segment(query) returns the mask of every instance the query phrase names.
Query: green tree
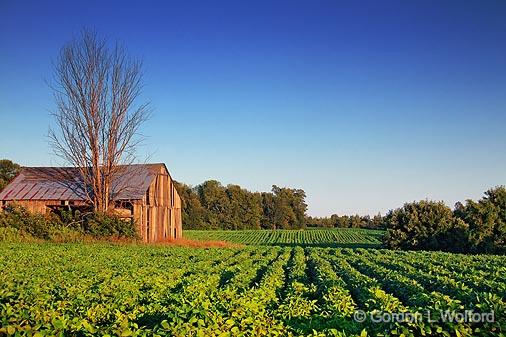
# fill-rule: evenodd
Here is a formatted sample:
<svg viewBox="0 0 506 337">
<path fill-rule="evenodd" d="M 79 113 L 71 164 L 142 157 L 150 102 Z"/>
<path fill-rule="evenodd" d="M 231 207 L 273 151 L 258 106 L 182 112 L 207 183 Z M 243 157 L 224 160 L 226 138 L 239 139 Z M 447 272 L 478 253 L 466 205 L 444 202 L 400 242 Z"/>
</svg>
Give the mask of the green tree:
<svg viewBox="0 0 506 337">
<path fill-rule="evenodd" d="M 247 228 L 252 229 L 261 229 L 261 222 L 263 214 L 262 211 L 262 198 L 261 193 L 248 193 L 247 196 L 246 205 L 245 209 L 244 214 L 245 219 Z"/>
<path fill-rule="evenodd" d="M 300 229 L 305 227 L 305 219 L 308 206 L 305 201 L 306 195 L 305 191 L 301 189 L 291 189 L 292 194 L 291 203 L 291 207 L 293 208 L 296 218 L 295 227 Z"/>
<path fill-rule="evenodd" d="M 349 217 L 349 222 L 348 227 L 353 228 L 358 228 L 362 227 L 362 218 L 358 215 L 353 215 Z"/>
<path fill-rule="evenodd" d="M 328 225 L 328 227 L 339 227 L 339 225 L 340 217 L 336 214 L 332 214 L 330 217 Z"/>
<path fill-rule="evenodd" d="M 385 222 L 388 230 L 384 238 L 384 243 L 388 248 L 399 249 L 430 250 L 464 251 L 466 247 L 467 231 L 467 225 L 460 219 L 454 217 L 451 209 L 442 202 L 422 200 L 418 202 L 407 203 L 402 207 L 389 212 L 385 218 Z"/>
<path fill-rule="evenodd" d="M 460 218 L 469 225 L 469 238 L 470 250 L 474 252 L 504 252 L 506 249 L 506 188 L 502 186 L 487 190 L 483 198 L 478 201 L 467 200 L 465 206 L 457 202 L 454 212 L 456 217 Z"/>
<path fill-rule="evenodd" d="M 233 184 L 227 186 L 226 190 L 229 200 L 229 215 L 228 217 L 231 221 L 232 229 L 260 229 L 260 223 L 262 216 L 262 204 L 261 195 L 258 193 L 253 193 L 246 190 L 237 185 L 231 185 Z"/>
<path fill-rule="evenodd" d="M 383 218 L 379 212 L 378 214 L 374 216 L 371 220 L 370 227 L 368 228 L 377 229 L 382 228 L 383 226 Z"/>
<path fill-rule="evenodd" d="M 345 228 L 349 227 L 349 216 L 345 215 L 344 215 L 340 217 L 339 217 L 337 222 L 336 227 L 341 228 Z"/>
<path fill-rule="evenodd" d="M 303 190 L 286 188 L 281 188 L 273 184 L 272 190 L 274 197 L 275 210 L 274 211 L 274 224 L 276 228 L 288 229 L 291 228 L 304 228 L 306 221 L 305 217 L 306 217 L 307 204 L 305 202 L 305 193 Z"/>
<path fill-rule="evenodd" d="M 206 218 L 206 210 L 202 206 L 198 195 L 194 188 L 185 184 L 175 182 L 175 186 L 181 198 L 182 202 L 182 219 L 185 229 L 204 229 L 208 227 L 205 220 Z"/>
<path fill-rule="evenodd" d="M 274 219 L 275 211 L 276 207 L 275 202 L 275 198 L 273 194 L 266 192 L 261 192 L 262 202 L 262 207 L 263 215 L 262 213 L 261 227 L 264 229 L 276 229 Z"/>
<path fill-rule="evenodd" d="M 19 172 L 21 168 L 20 165 L 17 164 L 7 159 L 3 159 L 1 160 L 0 161 L 0 190 L 2 190 Z"/>
<path fill-rule="evenodd" d="M 230 215 L 230 203 L 224 187 L 217 180 L 209 180 L 198 186 L 198 190 L 200 201 L 203 207 L 207 210 L 206 215 L 206 221 L 211 229 L 233 229 L 233 221 Z"/>
<path fill-rule="evenodd" d="M 244 229 L 250 229 L 303 228 L 306 224 L 306 213 L 305 192 L 299 189 L 281 188 L 273 186 L 273 192 L 251 192 L 236 185 L 231 184 L 225 187 L 215 180 L 209 180 L 195 187 L 191 187 L 177 182 L 176 187 L 182 199 L 182 207 L 183 227 L 189 229 L 229 229 L 233 230 Z"/>
</svg>

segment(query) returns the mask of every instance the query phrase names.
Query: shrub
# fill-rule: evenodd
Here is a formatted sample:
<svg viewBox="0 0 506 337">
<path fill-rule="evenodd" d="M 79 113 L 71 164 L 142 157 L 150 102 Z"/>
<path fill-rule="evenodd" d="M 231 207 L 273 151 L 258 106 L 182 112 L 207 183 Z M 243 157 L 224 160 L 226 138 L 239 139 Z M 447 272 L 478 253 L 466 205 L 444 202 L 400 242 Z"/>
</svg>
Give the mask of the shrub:
<svg viewBox="0 0 506 337">
<path fill-rule="evenodd" d="M 38 240 L 29 234 L 24 232 L 23 232 L 18 229 L 11 227 L 0 227 L 0 242 L 17 242 L 15 243 L 24 242 L 35 242 Z"/>
<path fill-rule="evenodd" d="M 458 203 L 454 212 L 456 217 L 460 218 L 469 225 L 469 249 L 473 252 L 506 252 L 506 187 L 501 186 L 489 190 L 485 192 L 485 197 L 476 202 L 471 200 L 467 200 L 465 205 Z"/>
<path fill-rule="evenodd" d="M 435 250 L 440 250 L 460 252 L 465 250 L 467 239 L 467 225 L 460 219 L 454 217 L 451 209 L 442 202 L 428 201 L 418 201 L 420 202 L 406 203 L 403 207 L 389 212 L 385 218 L 385 223 L 388 230 L 384 238 L 384 243 L 386 247 L 394 249 Z"/>
<path fill-rule="evenodd" d="M 60 243 L 75 243 L 89 241 L 94 238 L 79 230 L 74 229 L 65 227 L 63 227 L 57 231 L 55 231 L 50 235 L 49 240 L 53 242 Z"/>
<path fill-rule="evenodd" d="M 90 213 L 84 216 L 83 227 L 85 233 L 100 237 L 109 236 L 115 236 L 133 238 L 137 238 L 138 235 L 136 230 L 134 221 L 123 219 L 115 215 L 96 212 L 94 213 Z"/>
<path fill-rule="evenodd" d="M 27 233 L 34 237 L 44 239 L 49 239 L 52 233 L 61 229 L 63 224 L 57 216 L 53 214 L 45 215 L 37 214 L 33 214 L 27 211 L 24 207 L 16 205 L 9 205 L 4 210 L 4 212 L 0 213 L 0 227 L 14 228 L 23 233 Z"/>
</svg>

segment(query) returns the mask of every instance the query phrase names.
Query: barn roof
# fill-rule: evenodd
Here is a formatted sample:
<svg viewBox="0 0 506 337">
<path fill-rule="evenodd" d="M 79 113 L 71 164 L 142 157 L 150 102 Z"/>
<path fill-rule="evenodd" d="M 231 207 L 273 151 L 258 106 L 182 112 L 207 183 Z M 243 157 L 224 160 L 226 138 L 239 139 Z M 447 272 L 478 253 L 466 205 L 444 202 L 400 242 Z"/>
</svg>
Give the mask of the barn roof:
<svg viewBox="0 0 506 337">
<path fill-rule="evenodd" d="M 82 201 L 86 200 L 85 194 L 82 188 L 82 179 L 77 168 L 71 167 L 25 167 L 21 171 L 0 193 L 0 200 L 69 200 Z M 166 166 L 163 164 L 136 164 L 120 166 L 122 173 L 119 178 L 114 180 L 112 188 L 114 200 L 137 200 L 142 199 L 152 181 L 160 171 L 160 168 Z"/>
</svg>

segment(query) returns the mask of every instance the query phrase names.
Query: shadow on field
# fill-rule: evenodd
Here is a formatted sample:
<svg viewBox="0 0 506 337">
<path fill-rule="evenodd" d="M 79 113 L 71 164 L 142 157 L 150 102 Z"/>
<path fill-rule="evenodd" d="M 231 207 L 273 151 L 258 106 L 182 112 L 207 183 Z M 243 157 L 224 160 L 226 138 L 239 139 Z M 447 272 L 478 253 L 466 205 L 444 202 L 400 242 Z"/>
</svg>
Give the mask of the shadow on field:
<svg viewBox="0 0 506 337">
<path fill-rule="evenodd" d="M 163 312 L 153 312 L 151 313 L 144 313 L 140 316 L 137 318 L 136 323 L 140 326 L 141 326 L 145 327 L 149 329 L 153 329 L 156 326 L 160 325 L 160 324 L 163 320 L 167 319 L 167 313 Z"/>
<path fill-rule="evenodd" d="M 339 326 L 339 330 L 345 330 L 351 332 L 355 335 L 358 335 L 363 328 L 361 325 L 349 318 L 342 317 L 337 315 L 329 317 L 325 317 L 318 315 L 314 315 L 308 318 L 300 318 L 283 319 L 282 322 L 295 331 L 302 332 L 303 335 L 311 334 L 314 331 L 321 331 L 325 329 L 334 329 Z"/>
</svg>

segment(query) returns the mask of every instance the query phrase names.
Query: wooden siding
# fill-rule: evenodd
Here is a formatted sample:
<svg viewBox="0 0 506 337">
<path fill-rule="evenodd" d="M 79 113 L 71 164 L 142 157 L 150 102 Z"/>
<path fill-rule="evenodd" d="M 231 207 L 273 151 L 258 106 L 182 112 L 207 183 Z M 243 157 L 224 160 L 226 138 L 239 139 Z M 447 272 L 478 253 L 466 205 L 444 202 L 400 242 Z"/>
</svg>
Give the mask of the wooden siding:
<svg viewBox="0 0 506 337">
<path fill-rule="evenodd" d="M 181 204 L 181 200 L 175 188 L 172 180 L 165 167 L 161 167 L 156 177 L 154 178 L 144 196 L 142 202 L 134 204 L 134 219 L 138 224 L 141 235 L 144 242 L 161 242 L 182 237 Z"/>
<path fill-rule="evenodd" d="M 14 200 L 10 201 L 4 201 L 5 205 L 13 204 L 18 205 L 24 207 L 28 211 L 32 213 L 36 213 L 45 214 L 51 211 L 51 207 L 76 206 L 85 206 L 85 203 L 78 201 L 71 201 L 49 200 Z"/>
</svg>

